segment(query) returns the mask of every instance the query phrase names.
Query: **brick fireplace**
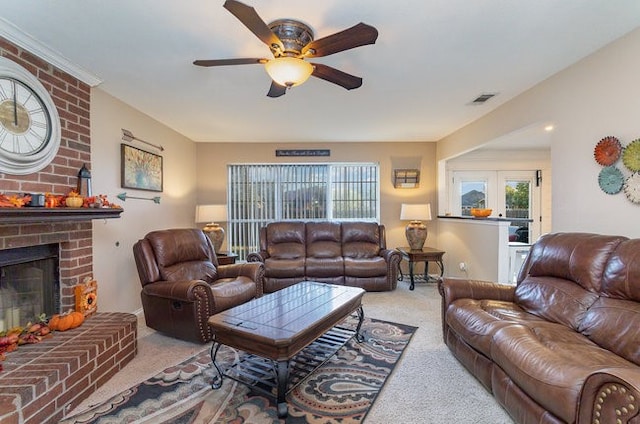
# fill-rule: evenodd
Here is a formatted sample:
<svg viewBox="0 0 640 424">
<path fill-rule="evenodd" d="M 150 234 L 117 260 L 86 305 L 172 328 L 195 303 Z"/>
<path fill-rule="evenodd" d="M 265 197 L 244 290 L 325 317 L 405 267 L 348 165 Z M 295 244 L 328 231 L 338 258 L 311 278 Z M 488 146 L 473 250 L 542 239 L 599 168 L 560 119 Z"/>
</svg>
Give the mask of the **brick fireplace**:
<svg viewBox="0 0 640 424">
<path fill-rule="evenodd" d="M 52 163 L 40 171 L 32 174 L 19 176 L 0 173 L 0 192 L 5 194 L 26 193 L 41 193 L 66 194 L 71 189 L 76 187 L 78 170 L 84 165 L 91 163 L 90 124 L 90 86 L 74 77 L 60 70 L 23 49 L 0 37 L 0 55 L 14 61 L 34 74 L 49 92 L 57 107 L 61 123 L 61 141 L 59 150 Z M 54 243 L 60 243 L 60 269 L 61 303 L 63 311 L 74 305 L 73 286 L 92 274 L 92 225 L 90 221 L 79 222 L 67 221 L 49 223 L 45 222 L 26 222 L 22 224 L 6 224 L 0 216 L 0 249 L 4 249 Z"/>
<path fill-rule="evenodd" d="M 133 358 L 137 351 L 137 320 L 133 314 L 103 312 L 99 310 L 76 329 L 56 333 L 37 344 L 20 346 L 17 351 L 9 353 L 0 373 L 0 423 L 56 423 Z M 83 164 L 91 165 L 90 112 L 91 86 L 59 69 L 0 36 L 0 55 L 16 62 L 34 74 L 45 87 L 53 99 L 60 117 L 61 135 L 60 147 L 53 161 L 42 170 L 28 175 L 11 175 L 0 172 L 0 194 L 49 193 L 63 196 L 76 186 L 78 173 Z M 93 274 L 93 258 L 92 219 L 116 218 L 120 215 L 107 210 L 73 210 L 38 208 L 0 208 L 0 250 L 53 244 L 59 246 L 60 312 L 75 307 L 74 286 Z"/>
</svg>

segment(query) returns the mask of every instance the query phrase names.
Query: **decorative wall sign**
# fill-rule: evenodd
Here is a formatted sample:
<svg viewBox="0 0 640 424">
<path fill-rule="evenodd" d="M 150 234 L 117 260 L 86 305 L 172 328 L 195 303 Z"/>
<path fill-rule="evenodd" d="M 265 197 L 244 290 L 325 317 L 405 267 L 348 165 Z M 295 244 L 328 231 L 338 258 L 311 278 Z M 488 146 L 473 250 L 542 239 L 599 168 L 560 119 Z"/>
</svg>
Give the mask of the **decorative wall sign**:
<svg viewBox="0 0 640 424">
<path fill-rule="evenodd" d="M 330 149 L 276 149 L 276 157 L 285 156 L 330 156 Z"/>
<path fill-rule="evenodd" d="M 143 190 L 163 192 L 163 157 L 125 144 L 121 144 L 121 187 Z"/>
<path fill-rule="evenodd" d="M 74 287 L 75 301 L 75 310 L 82 313 L 86 317 L 97 311 L 97 282 L 88 277 L 82 283 L 77 285 Z"/>
</svg>

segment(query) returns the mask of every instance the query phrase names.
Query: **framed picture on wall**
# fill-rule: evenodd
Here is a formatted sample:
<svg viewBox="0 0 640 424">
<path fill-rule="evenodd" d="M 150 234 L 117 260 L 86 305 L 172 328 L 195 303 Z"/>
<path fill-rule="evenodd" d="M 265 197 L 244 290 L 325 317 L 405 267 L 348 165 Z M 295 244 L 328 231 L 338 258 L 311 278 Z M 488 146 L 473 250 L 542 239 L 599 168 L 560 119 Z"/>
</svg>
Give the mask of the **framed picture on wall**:
<svg viewBox="0 0 640 424">
<path fill-rule="evenodd" d="M 121 144 L 121 187 L 142 190 L 161 192 L 163 191 L 163 160 L 162 156 L 130 146 L 125 144 Z"/>
</svg>

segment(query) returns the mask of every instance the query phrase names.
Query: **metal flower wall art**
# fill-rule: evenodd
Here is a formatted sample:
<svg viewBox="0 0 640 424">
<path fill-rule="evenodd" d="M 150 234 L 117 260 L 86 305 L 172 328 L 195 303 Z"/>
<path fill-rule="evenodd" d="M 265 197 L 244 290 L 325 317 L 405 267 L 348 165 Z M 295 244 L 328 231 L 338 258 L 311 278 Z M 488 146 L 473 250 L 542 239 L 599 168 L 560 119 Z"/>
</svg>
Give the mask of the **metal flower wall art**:
<svg viewBox="0 0 640 424">
<path fill-rule="evenodd" d="M 598 178 L 598 183 L 603 192 L 611 195 L 623 192 L 629 201 L 635 204 L 640 204 L 640 139 L 633 140 L 627 146 L 623 147 L 618 138 L 612 136 L 608 136 L 601 139 L 596 145 L 594 151 L 594 157 L 596 162 L 603 167 L 599 173 Z M 622 169 L 616 164 L 622 158 Z"/>
</svg>

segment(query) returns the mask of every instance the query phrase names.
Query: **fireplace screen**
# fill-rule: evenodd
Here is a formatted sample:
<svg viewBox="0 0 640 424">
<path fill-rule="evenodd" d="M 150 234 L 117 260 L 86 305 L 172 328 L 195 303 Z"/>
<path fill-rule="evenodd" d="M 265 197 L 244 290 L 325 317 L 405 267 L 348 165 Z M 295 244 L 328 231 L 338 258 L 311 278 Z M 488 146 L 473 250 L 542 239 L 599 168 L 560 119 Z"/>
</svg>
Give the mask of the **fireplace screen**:
<svg viewBox="0 0 640 424">
<path fill-rule="evenodd" d="M 58 244 L 53 244 L 5 250 L 0 250 L 0 332 L 16 326 L 24 325 L 28 322 L 34 322 L 39 315 L 44 314 L 48 316 L 58 312 L 60 302 Z"/>
</svg>

